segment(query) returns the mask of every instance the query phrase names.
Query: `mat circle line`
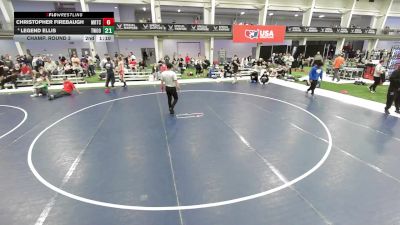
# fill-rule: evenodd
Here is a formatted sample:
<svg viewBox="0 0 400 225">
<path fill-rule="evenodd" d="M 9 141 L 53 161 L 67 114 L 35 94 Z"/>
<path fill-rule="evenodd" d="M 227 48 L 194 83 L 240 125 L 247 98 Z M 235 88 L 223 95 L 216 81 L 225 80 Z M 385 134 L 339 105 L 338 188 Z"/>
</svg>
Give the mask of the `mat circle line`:
<svg viewBox="0 0 400 225">
<path fill-rule="evenodd" d="M 114 99 L 105 101 L 88 106 L 63 117 L 42 130 L 34 139 L 29 148 L 27 159 L 29 167 L 34 176 L 44 185 L 50 189 L 60 194 L 75 200 L 95 205 L 111 208 L 142 211 L 171 211 L 186 210 L 207 208 L 228 205 L 262 197 L 277 192 L 290 186 L 304 179 L 320 168 L 327 159 L 331 152 L 332 146 L 333 145 L 331 133 L 325 123 L 315 115 L 307 110 L 296 105 L 286 101 L 265 96 L 247 93 L 226 91 L 208 90 L 184 90 L 180 92 L 201 92 L 224 93 L 236 94 L 241 95 L 257 97 L 272 100 L 286 104 L 296 108 L 308 114 L 318 121 L 323 127 L 328 136 L 328 145 L 325 153 L 319 162 L 309 170 L 303 174 L 277 187 L 258 193 L 242 197 L 216 202 L 192 205 L 168 206 L 140 206 L 126 205 L 104 202 L 86 198 L 70 193 L 59 188 L 50 183 L 41 176 L 35 168 L 32 161 L 32 154 L 34 146 L 38 139 L 48 130 L 65 119 L 85 110 L 101 105 L 112 102 L 137 97 L 161 94 L 163 92 L 158 92 L 134 95 Z"/>
<path fill-rule="evenodd" d="M 23 112 L 24 113 L 24 117 L 21 122 L 9 131 L 4 134 L 0 136 L 0 140 L 1 139 L 8 135 L 20 127 L 26 120 L 28 116 L 28 113 L 22 108 L 16 106 L 8 105 L 0 105 L 0 107 L 5 107 L 17 109 Z"/>
</svg>

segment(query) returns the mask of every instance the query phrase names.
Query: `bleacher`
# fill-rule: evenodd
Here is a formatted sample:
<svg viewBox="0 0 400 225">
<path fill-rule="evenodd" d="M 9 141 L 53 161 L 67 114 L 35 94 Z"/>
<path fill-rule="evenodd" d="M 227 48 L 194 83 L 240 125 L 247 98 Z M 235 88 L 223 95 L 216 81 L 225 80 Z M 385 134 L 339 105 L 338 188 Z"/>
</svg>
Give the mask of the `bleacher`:
<svg viewBox="0 0 400 225">
<path fill-rule="evenodd" d="M 63 84 L 63 78 L 67 76 L 69 80 L 76 84 L 86 83 L 84 77 L 78 76 L 75 75 L 77 74 L 64 74 L 62 75 L 51 75 L 50 80 L 50 84 L 52 85 Z M 17 85 L 18 87 L 31 86 L 34 84 L 33 79 L 17 79 Z M 13 84 L 9 83 L 8 83 L 4 85 L 7 88 L 13 87 Z"/>
<path fill-rule="evenodd" d="M 154 80 L 152 71 L 151 70 L 139 71 L 132 71 L 129 69 L 125 69 L 124 77 L 126 81 L 150 81 Z M 103 80 L 107 79 L 106 78 L 106 71 L 104 70 L 103 69 L 100 73 L 99 77 Z M 115 77 L 116 81 L 119 81 L 119 75 L 115 73 Z M 178 79 L 181 79 L 182 75 L 179 73 L 177 73 Z"/>
<path fill-rule="evenodd" d="M 67 74 L 63 75 L 51 75 L 50 83 L 53 84 L 62 84 L 63 82 L 64 77 L 67 76 L 69 80 L 76 84 L 85 83 L 86 83 L 86 80 L 81 76 L 76 76 L 76 74 Z"/>
<path fill-rule="evenodd" d="M 128 81 L 147 81 L 149 80 L 149 76 L 153 76 L 151 72 L 146 71 L 144 72 L 126 72 L 124 76 L 125 80 Z M 117 76 L 116 79 L 119 79 L 119 76 Z"/>
</svg>

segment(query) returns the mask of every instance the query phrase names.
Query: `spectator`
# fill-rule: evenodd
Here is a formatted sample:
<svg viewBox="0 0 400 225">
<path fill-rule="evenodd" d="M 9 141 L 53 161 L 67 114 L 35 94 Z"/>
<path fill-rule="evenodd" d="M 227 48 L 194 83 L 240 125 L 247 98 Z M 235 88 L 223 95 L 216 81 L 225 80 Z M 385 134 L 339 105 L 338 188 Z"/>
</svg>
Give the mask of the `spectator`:
<svg viewBox="0 0 400 225">
<path fill-rule="evenodd" d="M 73 74 L 74 72 L 73 67 L 72 69 L 72 65 L 71 63 L 66 61 L 66 63 L 64 67 L 64 70 L 65 74 Z"/>
<path fill-rule="evenodd" d="M 275 70 L 276 77 L 279 78 L 284 78 L 287 72 L 287 68 L 286 67 L 282 65 L 278 65 L 278 66 Z"/>
<path fill-rule="evenodd" d="M 60 75 L 64 75 L 65 73 L 65 65 L 64 65 L 60 62 L 59 64 L 58 62 L 57 69 L 57 74 Z"/>
<path fill-rule="evenodd" d="M 196 17 L 193 22 L 193 24 L 199 24 L 200 22 L 200 21 L 199 17 Z"/>
<path fill-rule="evenodd" d="M 90 76 L 89 73 L 89 66 L 88 61 L 85 57 L 82 61 L 81 59 L 81 65 L 82 71 L 84 76 Z"/>
<path fill-rule="evenodd" d="M 32 71 L 31 67 L 27 64 L 26 63 L 22 63 L 21 72 L 20 78 L 23 79 L 29 80 L 32 79 Z"/>
<path fill-rule="evenodd" d="M 165 64 L 168 64 L 170 62 L 170 58 L 167 54 L 166 56 L 165 54 L 164 59 Z"/>
<path fill-rule="evenodd" d="M 382 60 L 380 60 L 378 64 L 375 67 L 374 73 L 373 75 L 374 79 L 374 83 L 369 87 L 369 89 L 371 93 L 375 93 L 376 92 L 376 88 L 381 82 L 381 76 L 385 71 L 385 69 L 382 64 L 383 64 L 384 61 Z"/>
<path fill-rule="evenodd" d="M 78 75 L 79 74 L 83 72 L 81 65 L 81 61 L 74 53 L 72 57 L 71 56 L 72 69 L 75 73 L 77 77 Z"/>
<path fill-rule="evenodd" d="M 100 57 L 97 53 L 95 56 L 96 62 L 97 67 L 100 67 Z"/>
<path fill-rule="evenodd" d="M 196 72 L 196 76 L 201 74 L 202 73 L 202 69 L 201 62 L 198 60 L 196 60 L 195 65 Z"/>
<path fill-rule="evenodd" d="M 188 68 L 191 60 L 189 56 L 188 57 L 188 53 L 187 56 L 185 58 L 186 67 Z"/>
<path fill-rule="evenodd" d="M 130 52 L 131 57 L 130 55 L 131 60 L 136 60 L 136 56 L 132 53 L 134 52 Z"/>
<path fill-rule="evenodd" d="M 4 61 L 5 66 L 8 67 L 9 70 L 12 70 L 14 66 L 14 64 L 12 60 L 12 57 L 7 54 L 6 55 Z"/>
<path fill-rule="evenodd" d="M 234 79 L 233 84 L 237 83 L 237 77 L 239 72 L 240 62 L 238 57 L 236 56 L 238 55 L 234 55 L 233 60 L 232 58 L 232 63 L 233 71 Z"/>
<path fill-rule="evenodd" d="M 304 65 L 305 57 L 303 53 L 300 53 L 297 59 L 298 63 L 298 68 L 300 68 L 301 72 L 304 72 Z"/>
<path fill-rule="evenodd" d="M 136 71 L 137 69 L 137 64 L 136 59 L 130 59 L 129 63 L 129 67 L 132 71 Z"/>
<path fill-rule="evenodd" d="M 321 62 L 323 65 L 323 58 L 319 51 L 318 51 L 316 55 L 314 57 L 313 65 L 317 65 L 318 62 Z"/>
<path fill-rule="evenodd" d="M 38 55 L 35 61 L 35 70 L 38 71 L 39 71 L 39 68 L 44 66 L 44 62 L 42 56 L 39 55 L 39 57 Z"/>
<path fill-rule="evenodd" d="M 66 56 L 61 56 L 60 54 L 59 58 L 59 62 L 64 66 L 67 62 L 67 61 L 65 57 Z"/>
<path fill-rule="evenodd" d="M 345 62 L 345 59 L 343 58 L 343 54 L 339 54 L 335 59 L 333 64 L 334 74 L 332 80 L 333 81 L 334 81 L 336 77 L 338 83 L 340 80 L 339 70 L 342 68 Z"/>
<path fill-rule="evenodd" d="M 289 53 L 286 54 L 285 62 L 286 66 L 288 68 L 288 72 L 290 75 L 292 71 L 291 70 L 294 60 L 293 56 Z"/>
<path fill-rule="evenodd" d="M 107 58 L 109 57 L 108 54 L 104 54 L 104 58 L 101 60 L 100 65 L 101 68 L 104 69 L 104 66 L 107 62 Z"/>
<path fill-rule="evenodd" d="M 94 58 L 89 55 L 87 55 L 88 65 L 88 73 L 89 77 L 92 76 L 94 76 L 96 74 L 95 70 L 95 66 L 96 58 Z"/>
<path fill-rule="evenodd" d="M 57 72 L 57 66 L 54 61 L 53 62 L 50 58 L 46 58 L 48 59 L 45 59 L 44 70 L 49 74 L 56 74 Z"/>
<path fill-rule="evenodd" d="M 322 68 L 323 64 L 320 60 L 317 60 L 315 66 L 310 70 L 309 75 L 310 86 L 308 90 L 305 92 L 308 93 L 311 89 L 311 95 L 314 95 L 314 91 L 318 83 L 318 79 L 321 79 L 322 82 L 322 76 L 323 72 Z"/>
<path fill-rule="evenodd" d="M 178 67 L 179 69 L 181 74 L 183 74 L 186 68 L 184 64 L 185 63 L 183 58 L 178 58 Z"/>
<path fill-rule="evenodd" d="M 4 71 L 0 77 L 0 89 L 4 89 L 6 83 L 11 83 L 14 87 L 16 90 L 17 86 L 17 79 L 19 75 L 20 70 L 9 70 L 7 66 L 5 69 L 4 67 Z"/>
<path fill-rule="evenodd" d="M 148 55 L 146 51 L 144 50 L 142 53 L 142 57 L 144 62 L 146 62 L 148 59 Z M 169 57 L 167 56 L 168 57 L 168 61 L 169 61 Z"/>
<path fill-rule="evenodd" d="M 32 65 L 33 56 L 32 55 L 29 50 L 27 50 L 26 61 L 27 64 L 32 68 L 33 68 Z"/>
<path fill-rule="evenodd" d="M 160 70 L 159 68 L 160 73 L 161 73 L 167 70 L 167 67 L 165 62 L 163 61 L 161 61 Z"/>
</svg>

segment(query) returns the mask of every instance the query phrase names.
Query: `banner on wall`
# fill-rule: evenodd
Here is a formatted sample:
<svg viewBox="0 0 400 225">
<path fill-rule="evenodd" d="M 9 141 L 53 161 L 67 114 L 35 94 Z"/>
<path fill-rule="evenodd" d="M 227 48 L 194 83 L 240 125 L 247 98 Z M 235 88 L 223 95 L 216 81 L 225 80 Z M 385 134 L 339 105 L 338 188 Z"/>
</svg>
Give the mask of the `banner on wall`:
<svg viewBox="0 0 400 225">
<path fill-rule="evenodd" d="M 233 42 L 250 43 L 263 43 L 267 42 L 278 43 L 283 43 L 285 38 L 286 30 L 286 26 L 273 26 L 251 25 L 233 25 Z"/>
<path fill-rule="evenodd" d="M 266 34 L 263 36 L 269 36 L 268 32 L 262 33 L 264 28 L 269 27 L 275 27 L 271 29 L 278 29 L 281 33 L 286 31 L 286 33 L 323 33 L 346 34 L 370 34 L 375 35 L 377 31 L 376 29 L 364 28 L 343 28 L 321 27 L 292 26 L 284 27 L 286 26 L 270 26 L 248 25 L 219 25 L 197 24 L 178 24 L 156 23 L 135 23 L 115 22 L 115 31 L 157 31 L 180 32 L 211 32 L 230 33 L 233 31 L 232 27 L 239 27 L 235 29 L 249 29 L 248 35 L 252 36 L 253 40 L 256 34 L 259 35 Z M 268 38 L 264 42 L 270 42 Z M 261 32 L 256 32 L 258 28 Z M 271 30 L 275 33 L 276 33 L 276 30 Z M 239 35 L 241 31 L 237 31 Z M 250 41 L 253 42 L 257 42 L 259 41 Z"/>
<path fill-rule="evenodd" d="M 158 31 L 181 32 L 231 32 L 231 25 L 216 25 L 194 24 L 181 24 L 147 23 L 131 23 L 117 22 L 115 25 L 115 30 L 120 31 Z"/>
<path fill-rule="evenodd" d="M 375 35 L 377 31 L 376 29 L 364 28 L 342 28 L 322 27 L 317 27 L 297 26 L 289 26 L 285 29 L 287 33 L 325 33 L 346 34 L 371 34 Z"/>
</svg>

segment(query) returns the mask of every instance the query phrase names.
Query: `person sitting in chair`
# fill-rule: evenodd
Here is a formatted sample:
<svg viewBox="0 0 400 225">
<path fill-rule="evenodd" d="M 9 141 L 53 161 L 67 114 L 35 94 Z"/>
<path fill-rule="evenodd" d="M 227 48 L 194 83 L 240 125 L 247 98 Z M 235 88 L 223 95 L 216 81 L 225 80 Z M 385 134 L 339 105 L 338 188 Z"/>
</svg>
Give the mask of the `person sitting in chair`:
<svg viewBox="0 0 400 225">
<path fill-rule="evenodd" d="M 284 66 L 280 65 L 279 65 L 277 69 L 276 67 L 277 78 L 284 78 L 286 74 L 286 68 Z"/>
<path fill-rule="evenodd" d="M 195 64 L 196 72 L 196 76 L 200 75 L 201 73 L 202 75 L 202 67 L 200 61 L 196 61 Z"/>
<path fill-rule="evenodd" d="M 17 79 L 20 74 L 20 72 L 19 68 L 14 69 L 10 70 L 9 71 L 8 67 L 4 67 L 4 71 L 2 75 L 0 73 L 0 89 L 4 89 L 6 87 L 4 87 L 6 83 L 10 83 L 15 87 L 13 88 L 17 89 Z"/>
<path fill-rule="evenodd" d="M 251 83 L 258 83 L 258 77 L 259 75 L 257 71 L 253 71 L 253 73 L 252 71 L 250 75 Z"/>
</svg>

